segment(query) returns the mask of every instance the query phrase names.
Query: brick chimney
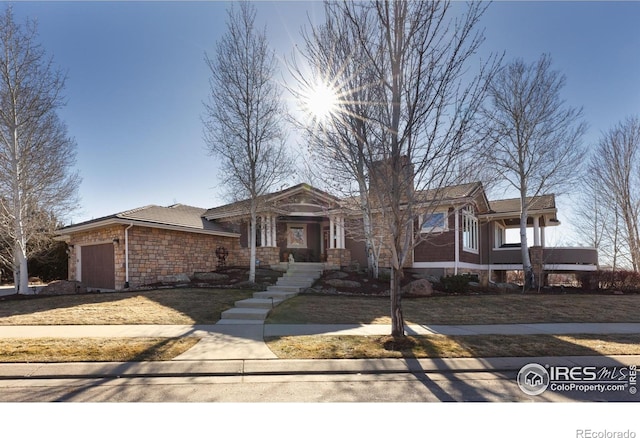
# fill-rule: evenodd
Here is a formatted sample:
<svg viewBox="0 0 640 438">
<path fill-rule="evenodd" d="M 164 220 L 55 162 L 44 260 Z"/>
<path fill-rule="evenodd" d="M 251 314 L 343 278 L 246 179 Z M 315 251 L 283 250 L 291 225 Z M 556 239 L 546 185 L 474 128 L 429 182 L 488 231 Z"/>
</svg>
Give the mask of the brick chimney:
<svg viewBox="0 0 640 438">
<path fill-rule="evenodd" d="M 372 200 L 375 204 L 380 200 L 384 203 L 388 203 L 388 197 L 392 195 L 390 194 L 391 187 L 392 173 L 393 171 L 391 159 L 377 161 L 372 163 L 372 167 L 370 170 L 370 182 L 369 189 Z M 401 156 L 399 165 L 400 169 L 400 176 L 399 181 L 400 185 L 401 201 L 406 202 L 413 196 L 414 186 L 414 167 L 406 155 Z"/>
</svg>

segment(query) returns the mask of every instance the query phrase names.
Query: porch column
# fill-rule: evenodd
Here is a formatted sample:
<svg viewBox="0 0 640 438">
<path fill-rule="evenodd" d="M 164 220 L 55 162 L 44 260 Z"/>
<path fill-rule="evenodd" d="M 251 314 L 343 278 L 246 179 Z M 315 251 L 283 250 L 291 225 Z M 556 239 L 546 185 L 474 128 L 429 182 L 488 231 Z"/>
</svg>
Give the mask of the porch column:
<svg viewBox="0 0 640 438">
<path fill-rule="evenodd" d="M 266 244 L 265 246 L 269 247 L 273 246 L 272 243 L 272 239 L 271 224 L 272 224 L 270 215 L 264 216 L 266 240 L 265 242 Z"/>
<path fill-rule="evenodd" d="M 272 214 L 271 218 L 271 222 L 272 238 L 271 242 L 273 247 L 277 247 L 277 229 L 276 216 Z"/>
<path fill-rule="evenodd" d="M 534 246 L 540 246 L 540 233 L 539 220 L 539 216 L 534 216 L 533 219 L 533 224 L 534 228 L 533 232 L 534 238 Z"/>
<path fill-rule="evenodd" d="M 335 226 L 334 217 L 330 215 L 329 219 L 330 223 L 329 230 L 329 249 L 334 249 L 335 247 Z"/>
<path fill-rule="evenodd" d="M 541 246 L 544 248 L 546 246 L 545 241 L 545 227 L 541 227 L 540 230 L 540 234 Z"/>
<path fill-rule="evenodd" d="M 266 219 L 263 215 L 260 218 L 260 223 L 261 239 L 260 246 L 262 247 L 266 246 L 266 232 L 265 225 Z"/>
<path fill-rule="evenodd" d="M 344 217 L 339 217 L 338 220 L 338 248 L 343 249 L 345 248 L 345 236 L 344 221 Z"/>
<path fill-rule="evenodd" d="M 454 249 L 455 253 L 454 256 L 454 275 L 458 275 L 458 268 L 460 260 L 460 237 L 459 216 L 460 216 L 458 208 L 454 208 L 454 233 L 455 237 L 454 244 Z"/>
</svg>

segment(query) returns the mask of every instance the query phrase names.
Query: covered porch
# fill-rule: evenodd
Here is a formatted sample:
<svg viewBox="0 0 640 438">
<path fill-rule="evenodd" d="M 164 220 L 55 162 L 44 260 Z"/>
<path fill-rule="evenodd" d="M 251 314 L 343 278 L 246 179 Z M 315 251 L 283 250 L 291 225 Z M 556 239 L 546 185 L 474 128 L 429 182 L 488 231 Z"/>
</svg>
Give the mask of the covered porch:
<svg viewBox="0 0 640 438">
<path fill-rule="evenodd" d="M 307 215 L 300 215 L 294 212 L 286 215 L 267 214 L 259 216 L 256 239 L 257 245 L 257 257 L 261 265 L 272 265 L 282 262 L 303 262 L 324 263 L 326 268 L 339 268 L 350 264 L 350 252 L 345 246 L 345 235 L 344 216 L 340 215 L 317 216 Z M 250 224 L 246 223 L 246 229 L 241 236 L 241 247 L 248 249 L 248 238 L 250 231 Z M 247 238 L 245 244 L 243 237 Z"/>
<path fill-rule="evenodd" d="M 339 268 L 350 264 L 350 252 L 346 247 L 345 216 L 338 198 L 305 184 L 301 184 L 269 195 L 260 201 L 257 216 L 256 239 L 256 256 L 260 266 L 270 266 L 289 261 L 290 257 L 296 262 L 325 263 L 326 268 Z M 204 216 L 210 220 L 219 220 L 223 222 L 234 222 L 240 235 L 239 263 L 249 265 L 250 237 L 251 231 L 250 220 L 246 207 L 246 200 L 239 203 L 211 210 Z"/>
</svg>

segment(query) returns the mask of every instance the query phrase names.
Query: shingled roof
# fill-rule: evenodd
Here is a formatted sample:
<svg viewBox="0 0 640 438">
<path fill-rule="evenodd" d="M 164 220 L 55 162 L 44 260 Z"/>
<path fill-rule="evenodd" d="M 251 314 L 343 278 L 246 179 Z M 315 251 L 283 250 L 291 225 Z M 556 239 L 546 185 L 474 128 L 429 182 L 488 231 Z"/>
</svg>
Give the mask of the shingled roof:
<svg viewBox="0 0 640 438">
<path fill-rule="evenodd" d="M 556 208 L 555 201 L 555 196 L 552 194 L 538 196 L 525 198 L 529 206 L 528 209 L 529 212 L 542 212 L 544 211 L 555 212 Z M 519 214 L 521 210 L 520 202 L 520 198 L 489 201 L 491 213 L 500 214 Z"/>
<path fill-rule="evenodd" d="M 338 198 L 328 193 L 311 186 L 311 185 L 303 183 L 275 192 L 263 195 L 258 197 L 258 204 L 266 205 L 295 194 L 305 192 L 322 199 L 330 203 L 335 203 L 336 207 L 340 202 Z M 221 218 L 246 215 L 249 209 L 250 200 L 246 199 L 217 207 L 211 208 L 206 211 L 203 216 L 208 219 L 212 220 Z"/>
<path fill-rule="evenodd" d="M 237 236 L 237 234 L 219 224 L 208 221 L 203 216 L 207 209 L 179 204 L 175 204 L 167 207 L 150 205 L 134 209 L 108 216 L 65 227 L 59 230 L 57 234 L 68 234 L 102 226 L 110 225 L 115 223 L 130 224 L 160 228 L 175 229 L 186 231 L 208 234 L 228 235 Z"/>
</svg>

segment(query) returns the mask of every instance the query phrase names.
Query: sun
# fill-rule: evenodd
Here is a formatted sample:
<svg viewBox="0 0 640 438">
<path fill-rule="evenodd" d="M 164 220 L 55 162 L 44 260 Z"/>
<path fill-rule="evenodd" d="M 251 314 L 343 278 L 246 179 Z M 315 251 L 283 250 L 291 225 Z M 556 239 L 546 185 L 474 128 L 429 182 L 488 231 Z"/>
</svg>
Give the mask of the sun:
<svg viewBox="0 0 640 438">
<path fill-rule="evenodd" d="M 338 107 L 338 98 L 335 90 L 326 84 L 322 83 L 318 83 L 310 89 L 306 98 L 306 103 L 305 105 L 308 113 L 318 121 L 324 121 L 337 111 Z"/>
</svg>

